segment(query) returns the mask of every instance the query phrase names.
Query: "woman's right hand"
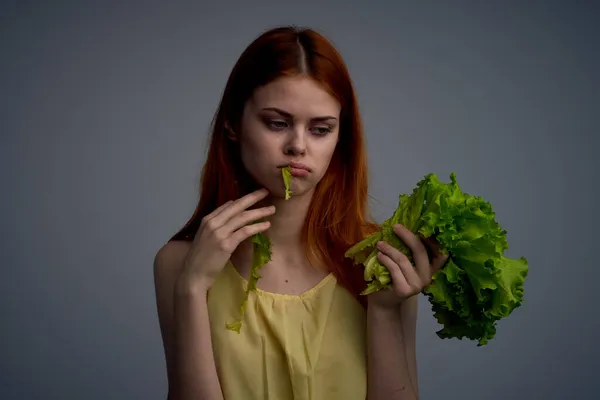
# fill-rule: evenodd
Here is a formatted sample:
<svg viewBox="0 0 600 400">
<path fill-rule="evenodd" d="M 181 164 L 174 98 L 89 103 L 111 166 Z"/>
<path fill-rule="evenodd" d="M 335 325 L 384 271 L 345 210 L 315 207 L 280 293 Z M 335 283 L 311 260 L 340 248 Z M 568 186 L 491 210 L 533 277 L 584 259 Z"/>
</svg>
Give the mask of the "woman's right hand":
<svg viewBox="0 0 600 400">
<path fill-rule="evenodd" d="M 270 226 L 270 222 L 251 223 L 275 213 L 275 207 L 271 206 L 248 210 L 248 208 L 266 197 L 269 192 L 265 189 L 260 189 L 236 200 L 227 202 L 203 218 L 184 262 L 184 266 L 178 281 L 179 286 L 186 291 L 197 288 L 206 291 L 210 288 L 240 243 L 258 233 L 267 230 Z"/>
</svg>

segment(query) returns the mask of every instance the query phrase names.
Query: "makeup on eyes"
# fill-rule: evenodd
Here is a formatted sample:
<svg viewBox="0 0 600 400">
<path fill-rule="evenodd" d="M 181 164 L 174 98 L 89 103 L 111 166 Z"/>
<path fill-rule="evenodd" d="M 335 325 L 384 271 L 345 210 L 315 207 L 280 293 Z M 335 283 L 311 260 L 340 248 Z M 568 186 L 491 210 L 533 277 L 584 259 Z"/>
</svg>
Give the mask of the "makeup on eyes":
<svg viewBox="0 0 600 400">
<path fill-rule="evenodd" d="M 287 128 L 288 125 L 293 124 L 294 120 L 294 116 L 287 112 L 276 108 L 268 107 L 270 108 L 263 108 L 261 114 L 261 118 L 268 128 L 276 131 L 280 131 Z M 332 122 L 337 121 L 337 118 L 330 116 L 319 116 L 311 119 L 311 124 L 316 124 L 310 129 L 312 130 L 316 129 L 317 131 L 312 133 L 318 136 L 323 136 L 332 132 L 335 126 L 330 123 L 325 123 L 327 120 Z"/>
</svg>

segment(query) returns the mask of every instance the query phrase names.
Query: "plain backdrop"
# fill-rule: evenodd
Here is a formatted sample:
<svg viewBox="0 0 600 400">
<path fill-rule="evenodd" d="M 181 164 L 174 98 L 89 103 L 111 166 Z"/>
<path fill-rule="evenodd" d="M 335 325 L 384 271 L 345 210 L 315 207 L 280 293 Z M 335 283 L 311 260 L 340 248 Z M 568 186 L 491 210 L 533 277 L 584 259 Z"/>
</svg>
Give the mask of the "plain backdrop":
<svg viewBox="0 0 600 400">
<path fill-rule="evenodd" d="M 195 206 L 209 125 L 231 68 L 244 48 L 264 30 L 286 23 L 313 27 L 331 39 L 345 58 L 357 89 L 368 141 L 373 206 L 378 220 L 386 219 L 395 208 L 399 193 L 408 193 L 425 174 L 433 172 L 446 182 L 455 171 L 462 189 L 490 201 L 502 226 L 508 231 L 509 257 L 527 256 L 530 266 L 523 306 L 498 324 L 498 336 L 484 348 L 470 341 L 440 340 L 427 298 L 420 296 L 418 328 L 418 361 L 422 399 L 500 400 L 509 399 L 597 399 L 599 384 L 598 313 L 598 165 L 600 98 L 599 8 L 590 1 L 343 1 L 293 2 L 272 0 L 247 2 L 83 1 L 3 1 L 0 10 L 0 171 L 2 182 L 0 239 L 0 398 L 4 400 L 81 399 L 165 399 L 165 368 L 154 298 L 152 262 L 157 250 L 185 223 Z"/>
</svg>

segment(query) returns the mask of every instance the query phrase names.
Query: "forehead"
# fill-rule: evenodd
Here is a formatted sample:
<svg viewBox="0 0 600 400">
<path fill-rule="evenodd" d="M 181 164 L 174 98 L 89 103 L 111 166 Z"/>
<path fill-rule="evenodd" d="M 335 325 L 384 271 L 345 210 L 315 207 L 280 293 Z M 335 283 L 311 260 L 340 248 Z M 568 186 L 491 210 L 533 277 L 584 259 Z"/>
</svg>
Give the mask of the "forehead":
<svg viewBox="0 0 600 400">
<path fill-rule="evenodd" d="M 340 106 L 339 102 L 322 87 L 319 83 L 308 77 L 283 77 L 271 82 L 264 86 L 257 89 L 250 100 L 254 109 L 258 111 L 263 108 L 270 107 L 274 107 L 282 109 L 296 116 L 305 116 L 309 117 L 326 114 L 339 116 Z"/>
</svg>

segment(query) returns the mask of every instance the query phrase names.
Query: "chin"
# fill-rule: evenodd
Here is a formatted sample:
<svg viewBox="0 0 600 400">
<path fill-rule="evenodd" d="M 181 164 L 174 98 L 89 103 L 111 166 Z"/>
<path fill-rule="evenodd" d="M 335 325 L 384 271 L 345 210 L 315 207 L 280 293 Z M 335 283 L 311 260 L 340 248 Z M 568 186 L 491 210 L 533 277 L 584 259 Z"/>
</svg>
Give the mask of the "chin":
<svg viewBox="0 0 600 400">
<path fill-rule="evenodd" d="M 313 194 L 315 190 L 315 186 L 306 182 L 300 183 L 299 185 L 292 182 L 291 190 L 292 190 L 291 198 L 297 197 L 301 197 Z M 282 189 L 278 190 L 278 194 L 283 198 L 285 197 L 285 192 L 282 187 Z"/>
</svg>

